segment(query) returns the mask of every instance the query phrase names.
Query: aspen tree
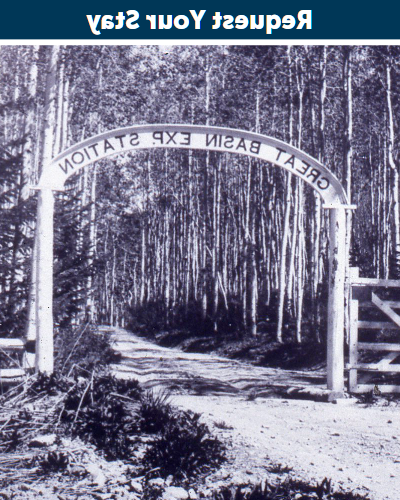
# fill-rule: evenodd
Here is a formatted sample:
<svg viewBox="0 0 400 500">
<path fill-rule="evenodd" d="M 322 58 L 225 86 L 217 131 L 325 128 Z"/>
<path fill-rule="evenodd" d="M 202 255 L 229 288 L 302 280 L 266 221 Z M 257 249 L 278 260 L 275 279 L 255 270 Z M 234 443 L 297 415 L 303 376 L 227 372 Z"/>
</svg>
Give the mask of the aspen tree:
<svg viewBox="0 0 400 500">
<path fill-rule="evenodd" d="M 386 72 L 386 101 L 387 109 L 388 131 L 388 144 L 387 153 L 389 166 L 392 172 L 392 192 L 394 224 L 394 254 L 396 265 L 396 273 L 400 268 L 400 222 L 399 187 L 399 171 L 398 166 L 395 160 L 394 150 L 395 146 L 395 127 L 393 111 L 392 94 L 392 58 L 389 51 L 385 66 Z"/>
<path fill-rule="evenodd" d="M 256 190 L 256 183 L 257 167 L 255 160 L 251 160 L 250 163 L 251 188 L 250 195 L 252 199 L 252 204 L 250 208 L 250 232 L 249 237 L 250 247 L 249 258 L 250 262 L 249 266 L 250 274 L 250 291 L 249 296 L 250 300 L 249 309 L 249 317 L 248 321 L 249 325 L 249 331 L 252 336 L 257 335 L 257 320 L 258 298 L 258 268 L 256 260 L 256 213 L 258 212 Z M 255 131 L 260 134 L 260 93 L 259 82 L 257 82 L 256 94 L 255 117 Z"/>
<path fill-rule="evenodd" d="M 353 150 L 353 106 L 352 83 L 352 47 L 343 47 L 343 76 L 344 98 L 343 106 L 344 110 L 344 137 L 343 160 L 343 178 L 345 182 L 345 186 L 348 202 L 351 203 L 352 193 L 352 172 Z M 352 214 L 350 210 L 346 210 L 346 260 L 345 275 L 348 279 L 349 271 L 349 262 L 351 243 L 352 219 Z M 348 336 L 349 334 L 349 313 L 348 304 L 350 291 L 346 286 L 345 291 L 345 328 Z"/>
<path fill-rule="evenodd" d="M 286 287 L 286 276 L 287 250 L 290 228 L 290 222 L 292 202 L 291 198 L 292 194 L 292 174 L 288 172 L 286 179 L 285 204 L 285 208 L 284 223 L 281 244 L 281 250 L 279 274 L 279 296 L 278 309 L 277 332 L 276 334 L 278 343 L 283 341 L 282 334 L 284 310 L 284 303 Z M 293 143 L 293 108 L 292 67 L 292 59 L 291 48 L 289 45 L 287 52 L 289 71 L 289 138 L 289 143 Z"/>
<path fill-rule="evenodd" d="M 39 46 L 33 46 L 31 60 L 27 89 L 30 103 L 26 117 L 25 127 L 27 139 L 24 146 L 23 155 L 23 178 L 22 199 L 27 200 L 30 194 L 29 185 L 36 177 L 35 167 L 37 163 L 34 156 L 38 154 L 38 149 L 34 147 L 34 139 L 36 135 L 37 110 L 35 104 L 35 99 L 37 91 L 37 85 L 38 75 L 37 62 Z M 36 295 L 37 251 L 37 240 L 35 236 L 32 253 L 29 296 L 28 303 L 28 318 L 26 336 L 26 340 L 32 344 L 36 338 Z M 31 352 L 26 358 L 29 367 L 34 367 L 34 357 Z M 32 350 L 30 345 L 28 350 Z"/>
<path fill-rule="evenodd" d="M 302 182 L 296 178 L 295 203 L 296 216 L 295 218 L 293 231 L 298 234 L 297 248 L 292 249 L 293 255 L 295 252 L 297 256 L 296 277 L 297 287 L 296 322 L 296 339 L 299 344 L 302 340 L 301 328 L 302 328 L 303 307 L 305 268 L 304 219 L 304 214 L 303 193 L 304 187 Z M 296 82 L 299 104 L 298 113 L 297 148 L 302 149 L 303 129 L 303 114 L 304 92 L 304 78 L 300 60 L 297 61 L 296 68 Z"/>
<path fill-rule="evenodd" d="M 312 253 L 312 294 L 311 298 L 313 306 L 315 330 L 316 332 L 316 339 L 319 343 L 321 340 L 319 329 L 321 320 L 320 315 L 320 308 L 318 292 L 319 285 L 322 279 L 321 272 L 321 248 L 322 214 L 322 207 L 320 195 L 314 193 L 315 206 L 314 213 L 314 230 L 313 239 L 314 241 Z M 319 114 L 317 140 L 317 157 L 322 164 L 325 160 L 325 130 L 326 118 L 325 113 L 327 86 L 326 68 L 327 64 L 327 47 L 323 45 L 321 55 L 319 61 L 319 73 L 320 77 L 319 84 Z"/>
<path fill-rule="evenodd" d="M 209 235 L 208 227 L 209 207 L 208 199 L 209 177 L 209 170 L 210 154 L 207 150 L 204 166 L 203 181 L 203 192 L 202 196 L 203 208 L 202 226 L 201 237 L 202 241 L 201 250 L 201 303 L 202 319 L 205 320 L 207 316 L 208 308 L 208 294 L 209 274 L 208 269 L 207 246 Z M 205 64 L 205 107 L 206 125 L 210 125 L 210 111 L 211 89 L 211 79 L 212 63 L 208 54 L 207 53 Z"/>
</svg>

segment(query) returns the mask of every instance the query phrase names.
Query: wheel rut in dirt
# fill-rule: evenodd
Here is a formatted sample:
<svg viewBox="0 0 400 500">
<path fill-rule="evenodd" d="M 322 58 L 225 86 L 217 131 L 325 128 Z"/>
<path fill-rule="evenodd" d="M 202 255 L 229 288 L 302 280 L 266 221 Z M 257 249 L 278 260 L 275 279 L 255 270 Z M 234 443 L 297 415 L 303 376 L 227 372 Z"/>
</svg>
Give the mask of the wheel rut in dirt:
<svg viewBox="0 0 400 500">
<path fill-rule="evenodd" d="M 188 393 L 208 395 L 217 394 L 228 394 L 251 398 L 277 395 L 289 387 L 301 389 L 310 388 L 324 390 L 324 373 L 312 371 L 297 371 L 260 367 L 242 362 L 208 354 L 196 353 L 187 353 L 175 348 L 169 348 L 161 347 L 121 329 L 110 329 L 103 326 L 102 331 L 111 332 L 114 348 L 122 354 L 122 359 L 118 366 L 113 366 L 120 377 L 128 377 L 135 376 L 145 388 L 157 388 L 164 387 L 174 394 L 184 394 Z M 316 385 L 315 380 L 320 381 Z"/>
</svg>

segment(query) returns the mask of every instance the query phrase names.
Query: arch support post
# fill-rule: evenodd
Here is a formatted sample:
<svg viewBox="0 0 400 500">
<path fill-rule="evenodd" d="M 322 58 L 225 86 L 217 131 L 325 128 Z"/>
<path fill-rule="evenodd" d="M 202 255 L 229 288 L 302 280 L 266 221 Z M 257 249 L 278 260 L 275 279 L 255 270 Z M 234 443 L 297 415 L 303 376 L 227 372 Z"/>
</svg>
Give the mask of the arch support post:
<svg viewBox="0 0 400 500">
<path fill-rule="evenodd" d="M 329 264 L 329 279 L 327 331 L 327 386 L 333 393 L 342 393 L 344 389 L 344 292 L 346 257 L 346 243 L 345 239 L 346 231 L 346 216 L 344 207 L 335 208 L 330 209 Z"/>
<path fill-rule="evenodd" d="M 53 316 L 53 244 L 54 238 L 53 234 L 54 226 L 54 196 L 51 189 L 46 188 L 40 190 L 38 198 L 36 237 L 37 238 L 36 267 L 36 347 L 35 366 L 36 372 L 51 374 L 54 368 Z"/>
</svg>

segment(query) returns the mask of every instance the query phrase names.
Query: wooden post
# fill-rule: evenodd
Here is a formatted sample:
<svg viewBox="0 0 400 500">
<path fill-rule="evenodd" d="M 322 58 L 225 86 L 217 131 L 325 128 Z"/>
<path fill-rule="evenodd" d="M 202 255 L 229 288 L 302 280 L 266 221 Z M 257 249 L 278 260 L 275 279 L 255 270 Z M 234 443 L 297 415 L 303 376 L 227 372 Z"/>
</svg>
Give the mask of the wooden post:
<svg viewBox="0 0 400 500">
<path fill-rule="evenodd" d="M 36 236 L 37 236 L 36 289 L 36 350 L 35 365 L 36 371 L 49 374 L 53 372 L 54 364 L 53 331 L 53 232 L 54 206 L 54 198 L 52 190 L 48 187 L 42 187 L 39 193 L 38 200 Z M 56 124 L 57 74 L 60 46 L 54 45 L 50 47 L 48 56 L 46 84 L 44 101 L 43 122 L 43 146 L 41 162 L 43 169 L 41 175 L 41 179 L 49 167 L 54 151 L 53 147 L 55 142 Z"/>
<path fill-rule="evenodd" d="M 335 393 L 342 393 L 344 389 L 344 286 L 346 255 L 345 229 L 346 225 L 345 212 L 345 208 L 339 207 L 330 209 L 330 229 L 329 252 L 329 284 L 328 307 L 327 330 L 327 385 L 330 390 Z"/>
<path fill-rule="evenodd" d="M 37 330 L 36 339 L 36 360 L 35 367 L 37 372 L 45 373 L 49 374 L 53 372 L 54 364 L 53 329 L 53 237 L 54 199 L 53 192 L 47 188 L 40 190 L 38 198 L 37 223 L 37 230 L 36 295 L 36 326 Z"/>
<path fill-rule="evenodd" d="M 351 286 L 352 279 L 359 277 L 359 268 L 353 267 L 349 269 L 349 363 L 350 367 L 349 372 L 349 391 L 353 393 L 356 392 L 358 383 L 357 380 L 357 369 L 352 367 L 357 365 L 358 361 L 358 328 L 359 306 L 359 301 L 353 298 Z"/>
</svg>

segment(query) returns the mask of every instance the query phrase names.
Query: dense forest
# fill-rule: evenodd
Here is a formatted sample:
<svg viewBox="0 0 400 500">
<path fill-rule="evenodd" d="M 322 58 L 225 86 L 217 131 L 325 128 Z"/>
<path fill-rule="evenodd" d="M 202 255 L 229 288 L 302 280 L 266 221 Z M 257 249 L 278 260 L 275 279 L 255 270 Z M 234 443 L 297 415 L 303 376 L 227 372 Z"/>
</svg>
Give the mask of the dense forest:
<svg viewBox="0 0 400 500">
<path fill-rule="evenodd" d="M 360 275 L 387 278 L 400 276 L 399 152 L 396 146 L 399 134 L 400 48 L 387 46 L 159 46 L 0 46 L 0 304 L 0 335 L 22 337 L 29 323 L 30 294 L 35 273 L 31 263 L 35 247 L 36 210 L 38 194 L 34 188 L 49 159 L 80 140 L 114 128 L 143 123 L 179 123 L 223 126 L 258 132 L 291 143 L 321 161 L 343 182 L 349 201 L 358 207 L 347 221 L 347 240 L 351 265 L 360 267 Z M 327 268 L 328 215 L 315 191 L 288 172 L 242 155 L 169 149 L 136 151 L 102 160 L 72 176 L 65 191 L 56 195 L 54 291 L 54 315 L 57 329 L 89 321 L 157 331 L 170 328 L 187 328 L 217 335 L 231 332 L 237 335 L 271 334 L 277 341 L 325 340 Z"/>
</svg>

